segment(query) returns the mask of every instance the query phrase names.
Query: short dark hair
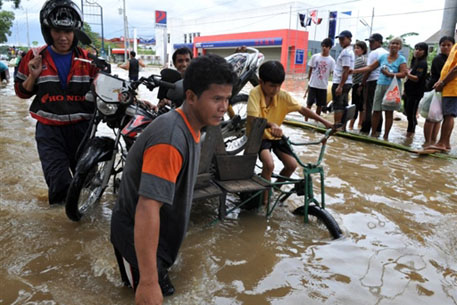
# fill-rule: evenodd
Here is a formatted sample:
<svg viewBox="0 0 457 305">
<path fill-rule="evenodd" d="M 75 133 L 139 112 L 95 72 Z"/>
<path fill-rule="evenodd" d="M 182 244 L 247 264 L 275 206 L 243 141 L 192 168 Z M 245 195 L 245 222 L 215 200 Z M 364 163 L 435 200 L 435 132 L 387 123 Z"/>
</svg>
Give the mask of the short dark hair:
<svg viewBox="0 0 457 305">
<path fill-rule="evenodd" d="M 356 41 L 355 45 L 359 47 L 363 50 L 363 54 L 366 54 L 368 50 L 366 43 L 363 41 L 357 40 L 359 41 Z"/>
<path fill-rule="evenodd" d="M 223 58 L 214 54 L 207 55 L 198 57 L 192 60 L 188 68 L 186 69 L 183 82 L 184 91 L 191 90 L 199 97 L 203 92 L 209 88 L 211 84 L 226 85 L 234 85 L 237 80 L 237 76 L 233 70 L 233 67 Z"/>
<path fill-rule="evenodd" d="M 130 51 L 130 55 L 131 57 L 135 57 L 136 56 L 136 52 L 134 51 Z"/>
<path fill-rule="evenodd" d="M 333 45 L 333 43 L 332 39 L 328 38 L 324 38 L 326 39 L 322 40 L 321 45 L 321 47 L 330 47 L 330 49 Z"/>
<path fill-rule="evenodd" d="M 183 48 L 179 48 L 173 53 L 172 58 L 172 59 L 174 66 L 176 61 L 177 55 L 183 55 L 188 54 L 190 55 L 190 59 L 194 58 L 193 57 L 192 51 L 189 48 L 185 47 L 181 47 Z"/>
<path fill-rule="evenodd" d="M 441 37 L 439 41 L 439 45 L 442 45 L 440 44 L 446 41 L 449 41 L 453 43 L 451 44 L 455 44 L 455 40 L 454 37 L 448 36 L 444 36 L 442 37 Z"/>
<path fill-rule="evenodd" d="M 281 84 L 284 82 L 285 76 L 285 71 L 283 65 L 278 61 L 267 61 L 260 66 L 259 71 L 259 78 L 264 82 L 270 82 L 276 84 Z"/>
</svg>

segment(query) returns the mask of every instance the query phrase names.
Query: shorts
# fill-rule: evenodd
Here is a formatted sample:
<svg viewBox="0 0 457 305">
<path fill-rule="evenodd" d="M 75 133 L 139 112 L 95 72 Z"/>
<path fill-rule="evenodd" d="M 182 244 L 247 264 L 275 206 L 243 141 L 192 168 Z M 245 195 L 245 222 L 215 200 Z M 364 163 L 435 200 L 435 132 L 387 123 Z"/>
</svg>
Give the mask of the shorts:
<svg viewBox="0 0 457 305">
<path fill-rule="evenodd" d="M 344 111 L 345 107 L 348 106 L 348 94 L 352 87 L 352 84 L 344 84 L 342 92 L 342 94 L 338 96 L 336 94 L 336 88 L 337 88 L 339 84 L 333 84 L 332 86 L 332 90 L 333 108 L 335 112 Z"/>
<path fill-rule="evenodd" d="M 276 154 L 277 149 L 278 150 L 289 155 L 293 156 L 293 153 L 289 145 L 282 140 L 275 140 L 263 139 L 261 143 L 261 146 L 259 152 L 259 157 L 261 151 L 267 149 L 270 151 L 272 150 Z"/>
<path fill-rule="evenodd" d="M 308 95 L 307 104 L 310 108 L 315 102 L 317 106 L 325 107 L 327 103 L 327 91 L 326 89 L 322 89 L 310 87 L 309 90 Z"/>
<path fill-rule="evenodd" d="M 388 106 L 382 105 L 382 101 L 385 94 L 390 85 L 379 85 L 379 83 L 376 87 L 374 99 L 373 104 L 373 111 L 396 111 L 400 110 L 401 106 L 400 102 L 394 106 Z"/>
<path fill-rule="evenodd" d="M 442 97 L 442 106 L 443 116 L 448 116 L 457 117 L 457 97 Z"/>
</svg>

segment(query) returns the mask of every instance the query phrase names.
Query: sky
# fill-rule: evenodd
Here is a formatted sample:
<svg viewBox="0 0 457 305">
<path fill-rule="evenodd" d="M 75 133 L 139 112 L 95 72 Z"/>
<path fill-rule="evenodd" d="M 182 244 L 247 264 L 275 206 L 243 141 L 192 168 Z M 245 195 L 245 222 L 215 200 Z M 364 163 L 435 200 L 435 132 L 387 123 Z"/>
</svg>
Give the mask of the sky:
<svg viewBox="0 0 457 305">
<path fill-rule="evenodd" d="M 415 32 L 420 35 L 407 38 L 408 43 L 413 44 L 425 40 L 441 28 L 444 0 L 326 0 L 290 3 L 290 1 L 272 0 L 252 0 L 248 1 L 236 0 L 199 0 L 147 1 L 125 0 L 127 17 L 129 21 L 129 29 L 136 28 L 139 37 L 151 38 L 155 35 L 154 20 L 154 10 L 160 10 L 167 11 L 168 22 L 171 29 L 178 24 L 191 25 L 203 35 L 210 35 L 234 32 L 241 32 L 286 28 L 305 30 L 298 25 L 297 13 L 305 13 L 309 10 L 318 10 L 319 17 L 327 17 L 329 11 L 338 11 L 340 16 L 345 16 L 338 19 L 337 31 L 347 29 L 353 32 L 354 38 L 364 39 L 369 36 L 372 12 L 374 7 L 373 27 L 372 32 L 379 32 L 385 37 L 389 35 L 397 36 L 409 32 Z M 44 43 L 40 30 L 39 21 L 39 12 L 44 0 L 22 0 L 21 7 L 16 10 L 12 9 L 10 3 L 4 1 L 3 10 L 13 10 L 16 17 L 8 43 L 26 45 L 28 40 Z M 97 3 L 103 7 L 104 27 L 104 34 L 106 38 L 110 38 L 123 36 L 122 0 L 98 0 Z M 323 40 L 327 30 L 327 19 L 321 25 L 308 28 L 310 39 Z M 342 11 L 352 11 L 352 16 L 342 15 Z M 85 17 L 89 23 L 95 23 L 94 17 Z M 99 25 L 92 25 L 93 30 L 97 31 L 101 30 Z M 81 7 L 81 0 L 76 0 L 76 4 Z M 29 31 L 29 39 L 27 39 L 27 23 Z"/>
</svg>

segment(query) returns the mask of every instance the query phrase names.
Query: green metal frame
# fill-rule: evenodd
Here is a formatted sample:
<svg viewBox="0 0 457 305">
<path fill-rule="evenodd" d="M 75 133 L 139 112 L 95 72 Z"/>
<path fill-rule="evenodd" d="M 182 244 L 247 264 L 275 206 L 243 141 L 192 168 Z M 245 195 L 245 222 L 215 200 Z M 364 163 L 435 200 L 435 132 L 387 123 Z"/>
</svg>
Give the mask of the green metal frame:
<svg viewBox="0 0 457 305">
<path fill-rule="evenodd" d="M 270 185 L 269 192 L 269 196 L 266 209 L 266 217 L 270 217 L 273 211 L 279 203 L 279 202 L 284 201 L 292 194 L 297 194 L 297 189 L 295 187 L 288 191 L 281 190 L 281 186 L 294 184 L 296 186 L 303 185 L 304 205 L 304 222 L 309 223 L 308 212 L 308 206 L 312 203 L 324 209 L 325 209 L 325 195 L 324 172 L 323 168 L 321 165 L 325 152 L 327 139 L 336 131 L 333 129 L 328 129 L 323 138 L 318 141 L 301 143 L 297 143 L 290 141 L 290 139 L 283 136 L 283 140 L 290 146 L 293 156 L 301 167 L 303 168 L 303 179 L 296 179 L 274 174 L 273 177 L 282 180 L 281 182 L 271 182 L 266 180 L 261 177 L 259 177 Z M 303 163 L 295 153 L 292 148 L 292 146 L 312 145 L 318 145 L 321 144 L 321 149 L 316 163 Z M 312 176 L 314 174 L 320 174 L 321 194 L 321 199 L 319 202 L 314 196 Z M 265 190 L 261 190 L 256 192 L 251 196 L 226 212 L 229 214 L 241 207 L 254 198 L 262 194 Z M 271 200 L 273 189 L 279 192 L 271 205 Z"/>
</svg>

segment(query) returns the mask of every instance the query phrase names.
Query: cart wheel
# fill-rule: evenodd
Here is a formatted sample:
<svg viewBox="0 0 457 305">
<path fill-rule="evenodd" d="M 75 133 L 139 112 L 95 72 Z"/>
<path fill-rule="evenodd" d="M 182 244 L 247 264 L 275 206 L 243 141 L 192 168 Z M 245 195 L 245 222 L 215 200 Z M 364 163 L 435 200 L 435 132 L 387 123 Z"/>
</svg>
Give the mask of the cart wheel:
<svg viewBox="0 0 457 305">
<path fill-rule="evenodd" d="M 327 211 L 315 205 L 310 205 L 308 208 L 308 214 L 316 217 L 319 221 L 323 223 L 330 233 L 334 239 L 338 239 L 342 236 L 342 232 L 338 224 L 331 214 Z M 304 216 L 304 206 L 301 206 L 296 209 L 293 212 L 294 215 L 299 215 Z"/>
</svg>

